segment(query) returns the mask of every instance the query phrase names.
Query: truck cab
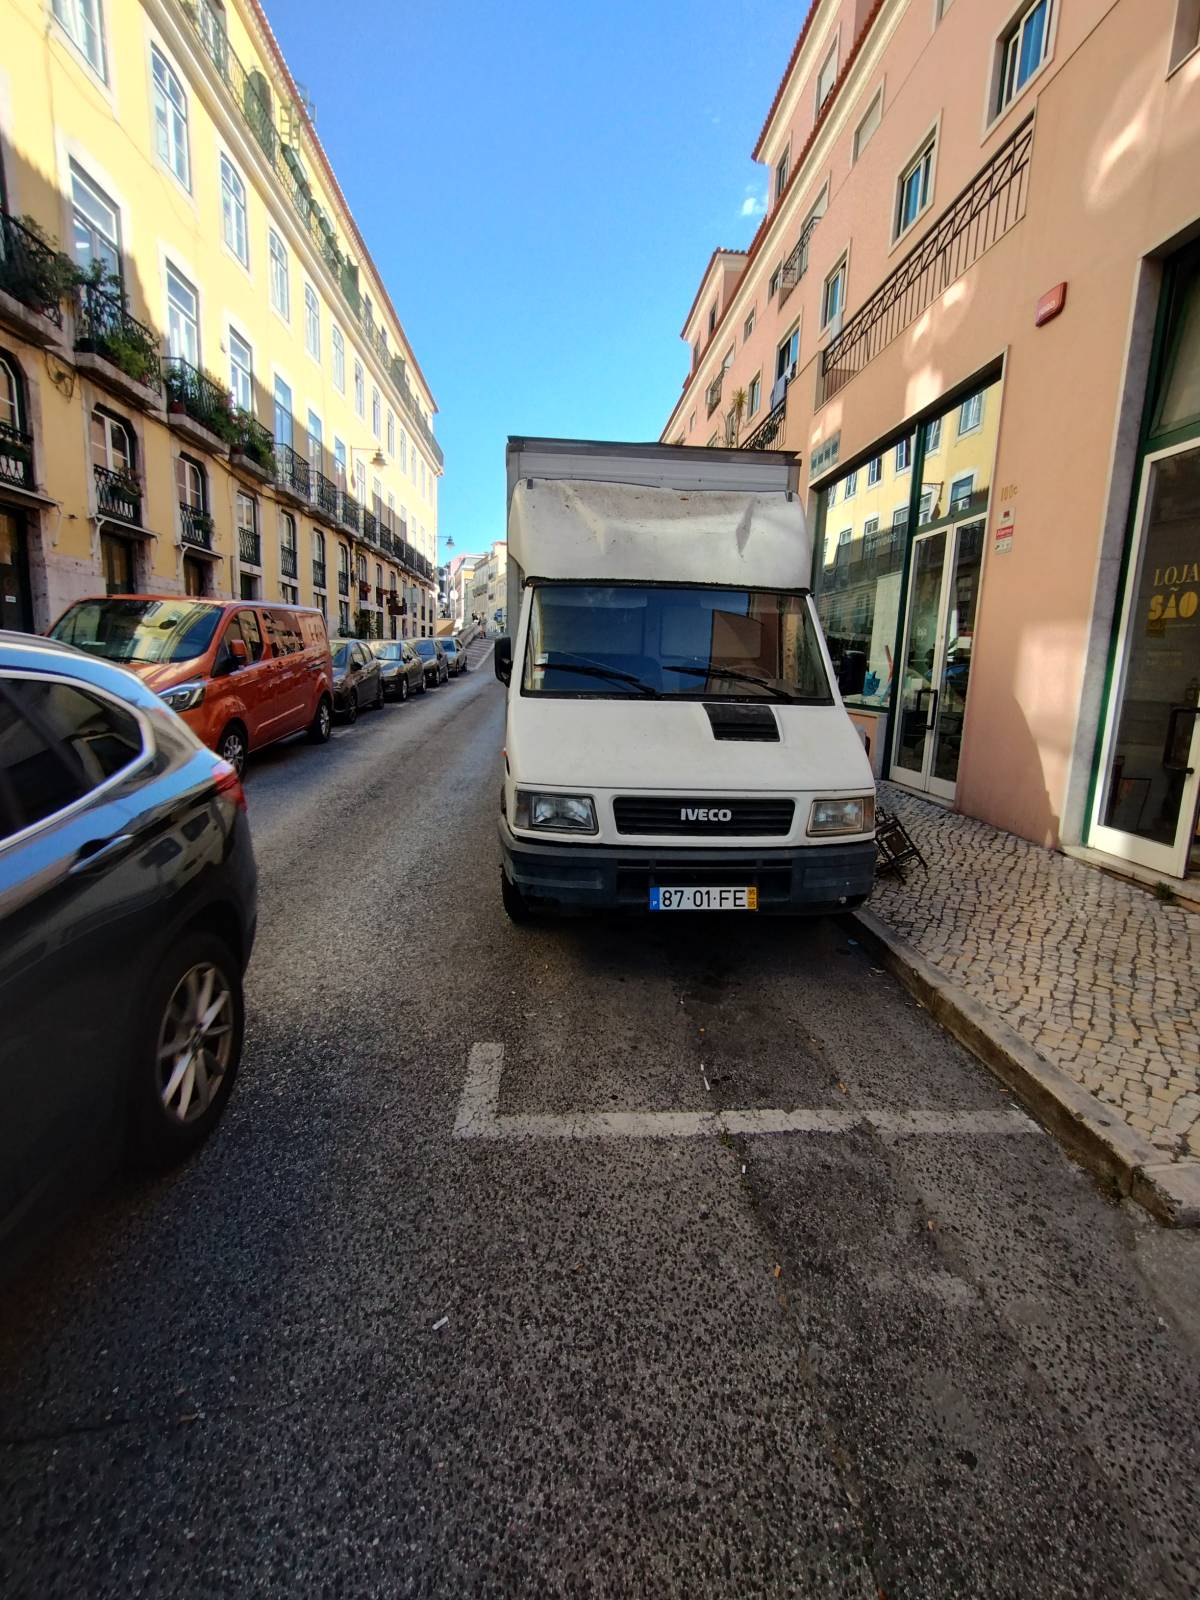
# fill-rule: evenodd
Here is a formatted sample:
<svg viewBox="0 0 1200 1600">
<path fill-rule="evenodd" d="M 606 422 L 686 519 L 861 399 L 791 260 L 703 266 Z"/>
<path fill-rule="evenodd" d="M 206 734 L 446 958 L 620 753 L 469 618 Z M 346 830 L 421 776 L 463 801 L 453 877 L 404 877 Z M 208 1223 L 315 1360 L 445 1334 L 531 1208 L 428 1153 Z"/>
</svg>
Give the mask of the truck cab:
<svg viewBox="0 0 1200 1600">
<path fill-rule="evenodd" d="M 500 840 L 504 906 L 517 921 L 542 910 L 829 912 L 860 904 L 872 889 L 875 786 L 866 753 L 844 707 L 808 587 L 811 554 L 793 455 L 786 453 L 513 438 L 508 444 L 509 611 L 516 635 L 497 641 L 495 667 L 508 692 Z"/>
</svg>

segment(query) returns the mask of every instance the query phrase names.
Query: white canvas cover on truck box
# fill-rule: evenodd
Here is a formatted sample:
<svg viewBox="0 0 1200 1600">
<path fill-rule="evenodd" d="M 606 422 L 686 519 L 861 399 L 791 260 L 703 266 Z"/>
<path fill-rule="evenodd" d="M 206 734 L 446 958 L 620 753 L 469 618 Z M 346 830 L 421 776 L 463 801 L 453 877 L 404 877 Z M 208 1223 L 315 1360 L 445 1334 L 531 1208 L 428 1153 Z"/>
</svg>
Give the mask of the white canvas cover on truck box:
<svg viewBox="0 0 1200 1600">
<path fill-rule="evenodd" d="M 748 588 L 802 588 L 810 582 L 811 546 L 800 496 L 781 490 L 762 492 L 666 488 L 603 481 L 537 477 L 514 482 L 509 507 L 508 539 L 510 560 L 529 578 L 695 583 Z"/>
</svg>

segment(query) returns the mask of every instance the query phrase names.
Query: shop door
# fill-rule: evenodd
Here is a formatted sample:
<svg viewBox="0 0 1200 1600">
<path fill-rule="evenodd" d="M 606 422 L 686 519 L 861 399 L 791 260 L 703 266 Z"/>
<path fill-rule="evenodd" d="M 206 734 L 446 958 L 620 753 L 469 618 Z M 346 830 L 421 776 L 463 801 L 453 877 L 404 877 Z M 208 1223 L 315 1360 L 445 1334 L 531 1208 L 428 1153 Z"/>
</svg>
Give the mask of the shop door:
<svg viewBox="0 0 1200 1600">
<path fill-rule="evenodd" d="M 1139 496 L 1130 580 L 1118 636 L 1115 673 L 1101 758 L 1101 778 L 1088 843 L 1094 847 L 1168 876 L 1181 878 L 1200 869 L 1196 836 L 1200 762 L 1200 447 L 1194 440 L 1147 456 Z"/>
<path fill-rule="evenodd" d="M 133 547 L 129 541 L 110 534 L 101 534 L 100 540 L 102 565 L 107 595 L 127 595 L 136 593 L 133 565 Z"/>
<path fill-rule="evenodd" d="M 0 628 L 21 631 L 34 631 L 29 601 L 26 546 L 23 519 L 15 514 L 0 509 Z"/>
<path fill-rule="evenodd" d="M 205 565 L 201 560 L 185 555 L 183 562 L 183 569 L 185 592 L 188 596 L 203 597 L 207 592 L 207 575 Z"/>
<path fill-rule="evenodd" d="M 916 536 L 913 543 L 895 739 L 890 777 L 903 784 L 950 800 L 954 797 L 961 750 L 977 608 L 985 522 L 978 518 Z"/>
</svg>

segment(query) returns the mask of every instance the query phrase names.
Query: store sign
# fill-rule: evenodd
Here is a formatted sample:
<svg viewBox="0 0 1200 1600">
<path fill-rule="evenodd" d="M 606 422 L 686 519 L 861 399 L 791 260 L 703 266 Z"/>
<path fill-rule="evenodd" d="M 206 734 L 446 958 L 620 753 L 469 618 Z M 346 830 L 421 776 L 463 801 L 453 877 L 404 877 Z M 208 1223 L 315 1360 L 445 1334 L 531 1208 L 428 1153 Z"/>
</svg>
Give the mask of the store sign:
<svg viewBox="0 0 1200 1600">
<path fill-rule="evenodd" d="M 1015 510 L 1010 506 L 1002 512 L 1000 519 L 994 530 L 994 554 L 1011 553 L 1015 528 Z"/>
<path fill-rule="evenodd" d="M 810 480 L 816 478 L 838 462 L 840 449 L 840 431 L 824 441 L 810 454 Z"/>
</svg>

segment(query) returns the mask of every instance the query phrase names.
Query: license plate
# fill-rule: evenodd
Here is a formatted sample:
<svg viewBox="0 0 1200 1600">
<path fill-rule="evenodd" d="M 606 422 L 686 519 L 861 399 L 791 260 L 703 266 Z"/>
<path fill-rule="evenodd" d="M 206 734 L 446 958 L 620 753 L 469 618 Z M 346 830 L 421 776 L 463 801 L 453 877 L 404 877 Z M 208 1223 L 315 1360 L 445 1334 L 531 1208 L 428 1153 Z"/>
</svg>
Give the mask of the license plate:
<svg viewBox="0 0 1200 1600">
<path fill-rule="evenodd" d="M 649 892 L 649 910 L 654 911 L 757 911 L 757 887 L 652 887 Z"/>
</svg>

